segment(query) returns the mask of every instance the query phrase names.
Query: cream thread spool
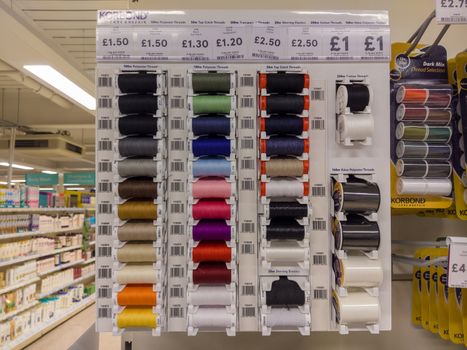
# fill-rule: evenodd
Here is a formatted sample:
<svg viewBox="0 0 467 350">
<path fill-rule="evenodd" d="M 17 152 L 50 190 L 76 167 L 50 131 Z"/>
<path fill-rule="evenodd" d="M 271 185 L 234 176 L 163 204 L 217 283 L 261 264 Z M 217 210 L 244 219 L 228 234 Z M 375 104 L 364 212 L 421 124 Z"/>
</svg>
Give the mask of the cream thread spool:
<svg viewBox="0 0 467 350">
<path fill-rule="evenodd" d="M 336 259 L 334 269 L 336 271 L 337 281 L 338 285 L 345 288 L 350 287 L 362 287 L 367 288 L 380 286 L 383 281 L 383 269 L 381 260 L 377 259 L 370 259 L 365 256 L 354 256 L 350 255 L 345 259 Z"/>
<path fill-rule="evenodd" d="M 265 193 L 266 197 L 279 198 L 300 198 L 307 195 L 305 183 L 299 181 L 295 179 L 272 179 L 268 182 L 264 182 L 265 189 Z"/>
<path fill-rule="evenodd" d="M 121 269 L 116 272 L 116 279 L 117 283 L 122 284 L 157 284 L 157 276 L 152 264 L 128 264 Z"/>
<path fill-rule="evenodd" d="M 374 117 L 370 114 L 348 114 L 344 115 L 339 115 L 337 122 L 337 129 L 339 136 L 340 143 L 344 143 L 356 141 L 365 142 L 369 138 L 371 138 L 374 132 Z"/>
<path fill-rule="evenodd" d="M 145 262 L 157 262 L 158 258 L 155 248 L 152 243 L 144 243 L 146 244 L 138 243 L 127 243 L 121 247 L 117 249 L 117 261 L 125 263 L 129 263 L 136 262 L 134 263 Z"/>
<path fill-rule="evenodd" d="M 190 314 L 189 325 L 194 328 L 203 328 L 208 329 L 223 328 L 227 328 L 231 327 L 235 324 L 234 319 L 234 314 L 227 312 L 226 308 L 222 307 L 217 307 L 215 308 L 200 308 L 194 313 Z"/>
<path fill-rule="evenodd" d="M 224 286 L 199 286 L 196 290 L 192 290 L 187 292 L 187 300 L 188 304 L 200 306 L 225 306 L 235 304 L 235 300 L 234 296 L 231 291 L 227 290 Z"/>
<path fill-rule="evenodd" d="M 381 312 L 378 297 L 371 296 L 365 292 L 354 292 L 348 293 L 348 295 L 344 297 L 339 297 L 334 291 L 333 296 L 333 302 L 336 312 L 339 324 L 349 325 L 354 324 L 375 324 L 379 322 Z"/>
<path fill-rule="evenodd" d="M 306 260 L 308 253 L 307 249 L 299 246 L 296 242 L 282 242 L 279 244 L 271 244 L 271 246 L 265 248 L 265 257 L 266 261 L 274 263 L 296 263 L 301 262 Z"/>
<path fill-rule="evenodd" d="M 273 328 L 278 327 L 302 327 L 307 326 L 307 319 L 306 314 L 301 312 L 298 308 L 272 308 L 269 313 L 265 314 L 265 326 Z"/>
<path fill-rule="evenodd" d="M 452 190 L 452 184 L 450 179 L 415 179 L 399 178 L 397 181 L 397 193 L 400 195 L 424 195 L 443 196 L 447 196 L 451 194 Z"/>
</svg>

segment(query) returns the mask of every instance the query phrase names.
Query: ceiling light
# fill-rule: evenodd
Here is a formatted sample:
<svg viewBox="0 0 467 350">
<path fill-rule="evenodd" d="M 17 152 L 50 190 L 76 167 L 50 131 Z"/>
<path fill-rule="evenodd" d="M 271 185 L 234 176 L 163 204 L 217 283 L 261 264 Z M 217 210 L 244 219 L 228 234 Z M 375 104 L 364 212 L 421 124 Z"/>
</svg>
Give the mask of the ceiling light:
<svg viewBox="0 0 467 350">
<path fill-rule="evenodd" d="M 7 185 L 8 183 L 9 182 L 1 181 L 0 180 L 0 185 Z"/>
<path fill-rule="evenodd" d="M 40 190 L 45 191 L 51 191 L 54 189 L 52 188 L 40 188 Z"/>
<path fill-rule="evenodd" d="M 70 187 L 65 190 L 76 191 L 83 191 L 86 189 L 83 187 Z"/>
<path fill-rule="evenodd" d="M 26 170 L 32 170 L 35 168 L 29 166 L 21 165 L 13 163 L 12 166 L 14 168 Z M 9 163 L 5 162 L 0 162 L 0 166 L 2 166 L 9 167 L 10 165 Z"/>
<path fill-rule="evenodd" d="M 45 174 L 57 174 L 57 172 L 53 171 L 45 170 L 40 171 Z"/>
<path fill-rule="evenodd" d="M 18 179 L 14 180 L 11 180 L 12 183 L 25 183 L 26 182 L 25 179 Z"/>
<path fill-rule="evenodd" d="M 27 70 L 59 91 L 90 110 L 96 110 L 96 101 L 94 97 L 49 65 L 24 65 L 23 67 Z"/>
<path fill-rule="evenodd" d="M 77 186 L 80 184 L 74 183 L 65 183 L 64 186 Z"/>
</svg>

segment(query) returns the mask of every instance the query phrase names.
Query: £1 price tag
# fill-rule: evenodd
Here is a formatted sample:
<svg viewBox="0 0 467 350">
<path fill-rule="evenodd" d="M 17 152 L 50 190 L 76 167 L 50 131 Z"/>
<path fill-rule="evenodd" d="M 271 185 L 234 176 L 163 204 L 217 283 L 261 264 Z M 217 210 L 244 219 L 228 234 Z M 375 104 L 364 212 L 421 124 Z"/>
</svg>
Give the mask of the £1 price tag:
<svg viewBox="0 0 467 350">
<path fill-rule="evenodd" d="M 357 51 L 355 47 L 355 35 L 352 31 L 347 28 L 325 28 L 322 33 L 323 39 L 323 54 L 326 59 L 333 60 L 351 60 Z"/>
<path fill-rule="evenodd" d="M 355 51 L 354 55 L 359 56 L 364 60 L 390 60 L 390 46 L 389 29 L 385 28 L 371 29 L 372 28 L 359 31 L 356 37 L 355 47 Z"/>
<path fill-rule="evenodd" d="M 461 237 L 448 237 L 447 240 L 449 247 L 448 275 L 448 286 L 452 288 L 467 288 L 467 238 Z"/>
</svg>

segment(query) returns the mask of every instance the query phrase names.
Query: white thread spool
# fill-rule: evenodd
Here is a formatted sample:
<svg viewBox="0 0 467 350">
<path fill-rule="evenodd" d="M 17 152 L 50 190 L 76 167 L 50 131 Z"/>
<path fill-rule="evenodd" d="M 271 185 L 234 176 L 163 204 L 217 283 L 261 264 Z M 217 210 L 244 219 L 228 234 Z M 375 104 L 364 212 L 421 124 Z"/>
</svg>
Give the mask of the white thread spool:
<svg viewBox="0 0 467 350">
<path fill-rule="evenodd" d="M 305 260 L 308 254 L 306 248 L 301 247 L 295 242 L 282 242 L 279 244 L 271 244 L 271 246 L 265 248 L 265 257 L 268 262 L 285 263 L 296 263 L 301 262 Z"/>
<path fill-rule="evenodd" d="M 194 313 L 190 315 L 190 326 L 194 328 L 206 328 L 210 329 L 217 328 L 228 328 L 234 325 L 233 314 L 228 313 L 226 309 L 222 307 L 218 308 L 200 308 Z"/>
<path fill-rule="evenodd" d="M 351 141 L 364 141 L 368 138 L 372 137 L 374 130 L 374 117 L 370 114 L 348 114 L 344 115 L 339 115 L 337 123 L 337 128 L 339 135 L 340 142 L 344 142 L 347 138 Z"/>
<path fill-rule="evenodd" d="M 450 179 L 415 179 L 399 178 L 397 181 L 397 193 L 400 195 L 424 195 L 443 196 L 447 196 L 451 194 L 452 190 L 452 184 Z"/>
<path fill-rule="evenodd" d="M 340 287 L 376 287 L 380 286 L 383 280 L 383 269 L 381 260 L 377 259 L 370 259 L 366 256 L 349 256 L 345 259 L 338 259 L 339 266 L 336 266 L 340 274 L 339 283 Z"/>
<path fill-rule="evenodd" d="M 265 315 L 265 326 L 273 328 L 276 327 L 303 327 L 307 325 L 306 314 L 301 312 L 298 308 L 272 308 L 270 312 Z"/>
<path fill-rule="evenodd" d="M 199 286 L 196 290 L 188 291 L 187 296 L 187 303 L 198 306 L 222 306 L 231 305 L 235 303 L 234 297 L 232 292 L 228 291 L 224 286 Z"/>
<path fill-rule="evenodd" d="M 338 321 L 341 324 L 374 324 L 379 322 L 380 316 L 380 306 L 378 297 L 374 297 L 365 292 L 352 292 L 344 297 L 339 297 L 335 292 L 333 295 Z"/>
<path fill-rule="evenodd" d="M 152 264 L 136 264 L 134 265 L 126 265 L 120 270 L 116 271 L 116 277 L 117 283 L 122 284 L 136 284 L 140 283 L 145 284 L 156 284 L 157 282 L 156 273 L 154 269 Z"/>
<path fill-rule="evenodd" d="M 300 198 L 304 196 L 304 183 L 296 179 L 272 179 L 268 182 L 264 182 L 265 190 L 264 192 L 267 197 L 284 198 Z"/>
</svg>

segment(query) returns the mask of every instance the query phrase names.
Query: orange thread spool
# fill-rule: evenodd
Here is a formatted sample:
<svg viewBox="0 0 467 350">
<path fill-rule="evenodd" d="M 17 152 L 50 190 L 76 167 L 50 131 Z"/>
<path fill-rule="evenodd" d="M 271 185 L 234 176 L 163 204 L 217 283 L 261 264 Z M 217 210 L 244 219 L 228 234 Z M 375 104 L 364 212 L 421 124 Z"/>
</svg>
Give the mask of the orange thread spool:
<svg viewBox="0 0 467 350">
<path fill-rule="evenodd" d="M 153 290 L 153 285 L 149 284 L 132 284 L 124 286 L 124 289 L 117 294 L 117 301 L 118 305 L 123 306 L 156 306 L 157 302 L 157 294 Z"/>
<path fill-rule="evenodd" d="M 225 242 L 208 242 L 201 242 L 198 246 L 194 247 L 192 252 L 193 262 L 197 263 L 200 262 L 231 262 L 232 258 L 231 248 L 227 246 Z"/>
</svg>

